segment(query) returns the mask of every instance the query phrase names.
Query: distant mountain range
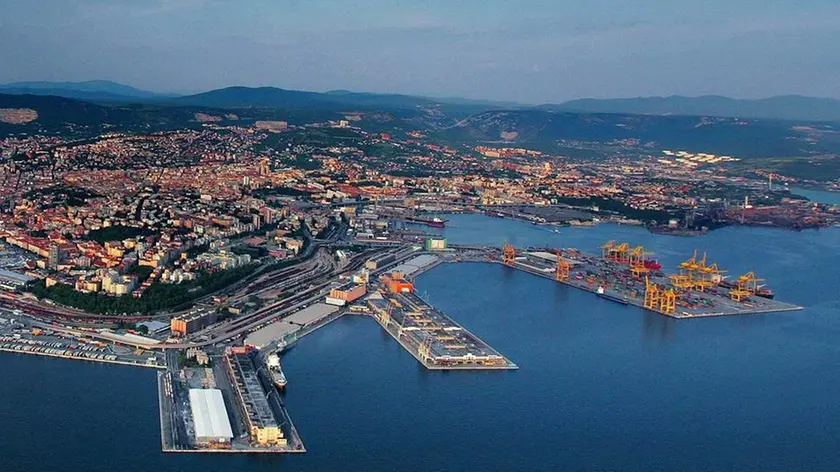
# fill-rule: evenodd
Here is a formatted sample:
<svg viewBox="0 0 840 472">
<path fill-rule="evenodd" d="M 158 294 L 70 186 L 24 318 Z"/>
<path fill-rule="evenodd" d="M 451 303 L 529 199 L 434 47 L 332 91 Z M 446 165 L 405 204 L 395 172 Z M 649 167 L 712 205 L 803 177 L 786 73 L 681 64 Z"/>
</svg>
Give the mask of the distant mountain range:
<svg viewBox="0 0 840 472">
<path fill-rule="evenodd" d="M 173 97 L 173 95 L 161 94 L 140 89 L 110 81 L 98 80 L 80 82 L 55 82 L 39 81 L 17 82 L 0 85 L 0 93 L 13 94 L 47 95 L 91 101 L 110 102 L 122 102 L 126 103 L 139 101 L 160 100 L 165 100 Z"/>
<path fill-rule="evenodd" d="M 116 131 L 148 132 L 186 127 L 198 127 L 202 124 L 196 119 L 196 113 L 214 113 L 222 119 L 224 111 L 200 109 L 185 107 L 158 106 L 145 104 L 103 104 L 62 97 L 25 94 L 0 94 L 0 136 L 27 133 L 63 134 L 68 136 L 89 137 L 103 132 Z"/>
<path fill-rule="evenodd" d="M 393 98 L 370 97 L 367 111 L 353 111 L 360 119 L 353 124 L 371 132 L 388 132 L 400 136 L 410 130 L 421 130 L 439 142 L 461 145 L 523 146 L 571 156 L 596 156 L 627 152 L 626 143 L 636 139 L 636 146 L 656 152 L 660 149 L 682 149 L 743 157 L 790 157 L 840 153 L 840 126 L 826 123 L 796 126 L 797 122 L 773 120 L 715 117 L 568 112 L 534 109 L 484 110 L 468 114 L 475 106 L 452 106 L 453 113 L 446 106 L 434 104 L 427 108 L 415 109 L 415 104 L 424 102 L 398 96 Z M 40 133 L 55 134 L 84 138 L 107 132 L 142 132 L 186 128 L 199 128 L 207 122 L 248 126 L 259 120 L 283 120 L 295 125 L 343 119 L 353 104 L 365 103 L 367 96 L 344 102 L 319 101 L 321 109 L 241 108 L 231 109 L 223 94 L 207 101 L 216 107 L 193 105 L 205 101 L 198 100 L 176 105 L 174 100 L 157 103 L 131 104 L 104 104 L 53 96 L 0 94 L 0 136 Z M 268 94 L 286 100 L 272 102 L 276 106 L 300 107 L 299 95 L 272 91 Z M 335 96 L 346 99 L 344 94 L 316 94 L 319 98 Z M 404 103 L 407 108 L 386 111 L 397 103 Z"/>
<path fill-rule="evenodd" d="M 743 157 L 766 157 L 799 156 L 836 153 L 840 152 L 840 126 L 826 124 L 798 127 L 791 121 L 723 117 L 631 114 L 551 111 L 543 109 L 493 110 L 472 115 L 453 126 L 437 131 L 434 136 L 445 141 L 483 143 L 493 146 L 521 145 L 569 155 L 588 154 L 576 152 L 581 149 L 591 149 L 596 142 L 620 154 L 624 142 L 634 140 L 653 149 L 687 150 Z"/>
<path fill-rule="evenodd" d="M 252 87 L 236 86 L 213 90 L 193 95 L 179 96 L 155 93 L 109 81 L 97 81 L 83 82 L 17 82 L 0 86 L 0 93 L 17 94 L 51 95 L 103 103 L 153 103 L 163 105 L 211 107 L 218 108 L 255 108 L 331 110 L 358 108 L 388 110 L 436 110 L 461 117 L 490 110 L 535 108 L 546 111 L 651 115 L 709 116 L 808 121 L 840 121 L 840 100 L 789 95 L 752 100 L 713 96 L 687 97 L 681 96 L 616 99 L 581 99 L 558 104 L 548 104 L 535 107 L 514 103 L 456 98 L 435 98 L 396 94 L 361 93 L 342 90 L 315 92 L 283 89 L 274 87 Z"/>
<path fill-rule="evenodd" d="M 541 109 L 557 111 L 659 115 L 711 116 L 814 121 L 840 121 L 840 100 L 827 98 L 818 98 L 792 95 L 750 100 L 711 95 L 696 97 L 675 96 L 663 97 L 648 97 L 617 99 L 583 99 L 566 102 L 559 105 L 542 105 Z"/>
<path fill-rule="evenodd" d="M 255 88 L 236 86 L 170 99 L 171 103 L 183 105 L 208 106 L 226 108 L 277 108 L 281 109 L 354 107 L 393 108 L 403 109 L 437 105 L 437 103 L 431 100 L 413 96 L 390 94 L 357 93 L 346 91 L 333 91 L 323 93 L 282 89 L 273 87 L 263 87 Z"/>
</svg>

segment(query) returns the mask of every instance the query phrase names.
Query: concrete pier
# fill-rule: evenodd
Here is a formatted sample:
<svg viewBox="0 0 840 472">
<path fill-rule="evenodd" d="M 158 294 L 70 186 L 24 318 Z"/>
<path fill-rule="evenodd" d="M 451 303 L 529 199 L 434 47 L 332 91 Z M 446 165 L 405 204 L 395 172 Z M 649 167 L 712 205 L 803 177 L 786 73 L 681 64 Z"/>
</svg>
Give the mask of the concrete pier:
<svg viewBox="0 0 840 472">
<path fill-rule="evenodd" d="M 373 318 L 405 349 L 426 368 L 432 370 L 510 370 L 519 369 L 516 365 L 469 331 L 413 293 L 383 293 L 375 294 L 367 299 Z"/>
<path fill-rule="evenodd" d="M 804 310 L 803 307 L 757 296 L 752 296 L 746 302 L 737 302 L 729 298 L 727 289 L 711 291 L 685 291 L 680 296 L 688 297 L 697 303 L 692 306 L 683 306 L 678 298 L 676 309 L 672 314 L 657 310 L 649 310 L 644 307 L 644 280 L 629 277 L 629 268 L 593 255 L 578 253 L 571 259 L 574 264 L 568 280 L 556 280 L 556 264 L 531 256 L 527 255 L 517 257 L 513 263 L 503 265 L 586 291 L 597 294 L 599 287 L 603 290 L 604 300 L 634 306 L 677 319 L 761 314 Z M 651 280 L 664 286 L 668 283 L 663 277 L 655 276 Z M 498 259 L 491 262 L 502 264 Z M 621 274 L 619 279 L 615 274 Z"/>
</svg>

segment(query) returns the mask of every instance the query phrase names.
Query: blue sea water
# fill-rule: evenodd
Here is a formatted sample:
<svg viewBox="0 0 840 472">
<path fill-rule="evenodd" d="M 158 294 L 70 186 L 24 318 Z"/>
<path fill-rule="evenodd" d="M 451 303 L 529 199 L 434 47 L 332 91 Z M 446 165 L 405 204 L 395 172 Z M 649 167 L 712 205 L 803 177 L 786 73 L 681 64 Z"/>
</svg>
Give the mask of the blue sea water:
<svg viewBox="0 0 840 472">
<path fill-rule="evenodd" d="M 557 232 L 518 222 L 473 215 L 453 216 L 445 233 L 451 242 L 554 246 L 594 251 L 608 239 L 625 240 L 652 248 L 666 268 L 686 258 L 695 247 L 735 275 L 755 269 L 783 300 L 807 306 L 803 312 L 713 319 L 675 320 L 621 305 L 502 266 L 472 263 L 441 266 L 419 277 L 417 287 L 435 304 L 519 365 L 518 372 L 427 372 L 370 318 L 347 316 L 305 338 L 283 360 L 289 382 L 286 403 L 309 451 L 301 456 L 220 456 L 161 454 L 154 371 L 15 355 L 0 355 L 5 380 L 0 386 L 0 471 L 282 470 L 287 471 L 555 471 L 745 471 L 840 470 L 840 405 L 836 393 L 840 388 L 840 229 L 794 232 L 765 229 L 726 228 L 698 238 L 656 236 L 636 227 L 563 228 Z"/>
<path fill-rule="evenodd" d="M 803 196 L 809 199 L 810 201 L 823 203 L 831 205 L 840 205 L 840 192 L 832 192 L 791 187 L 790 189 L 791 193 Z"/>
</svg>

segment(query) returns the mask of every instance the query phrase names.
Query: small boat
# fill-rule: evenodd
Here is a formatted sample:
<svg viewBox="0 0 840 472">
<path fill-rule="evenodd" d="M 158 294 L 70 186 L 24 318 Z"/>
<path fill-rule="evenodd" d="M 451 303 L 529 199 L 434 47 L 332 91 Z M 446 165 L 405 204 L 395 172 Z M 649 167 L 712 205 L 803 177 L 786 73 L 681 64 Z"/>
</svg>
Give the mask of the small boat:
<svg viewBox="0 0 840 472">
<path fill-rule="evenodd" d="M 296 335 L 289 340 L 284 339 L 277 343 L 276 348 L 276 354 L 282 354 L 292 349 L 295 345 L 298 339 Z"/>
</svg>

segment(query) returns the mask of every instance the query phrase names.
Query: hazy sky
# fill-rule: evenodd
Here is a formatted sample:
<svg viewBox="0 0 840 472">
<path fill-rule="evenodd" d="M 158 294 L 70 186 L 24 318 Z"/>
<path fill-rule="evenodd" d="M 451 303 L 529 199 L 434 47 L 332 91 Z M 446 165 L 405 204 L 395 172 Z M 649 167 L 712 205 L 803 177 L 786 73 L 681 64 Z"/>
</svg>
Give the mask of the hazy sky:
<svg viewBox="0 0 840 472">
<path fill-rule="evenodd" d="M 232 85 L 263 85 L 319 91 L 340 89 L 510 100 L 534 103 L 557 102 L 575 98 L 683 94 L 720 94 L 748 98 L 787 94 L 840 97 L 840 0 L 518 0 L 81 0 L 0 0 L 0 83 L 23 80 L 72 80 L 108 79 L 155 91 L 190 92 Z"/>
</svg>

